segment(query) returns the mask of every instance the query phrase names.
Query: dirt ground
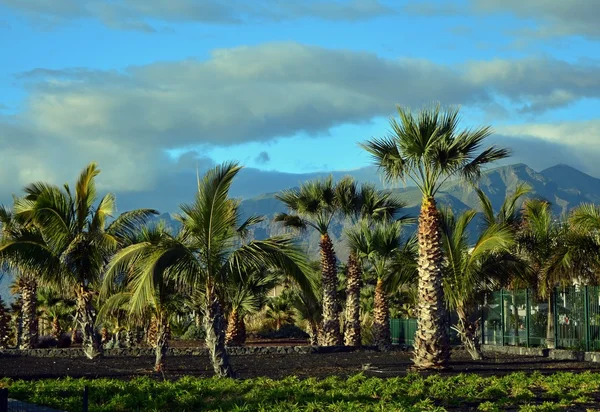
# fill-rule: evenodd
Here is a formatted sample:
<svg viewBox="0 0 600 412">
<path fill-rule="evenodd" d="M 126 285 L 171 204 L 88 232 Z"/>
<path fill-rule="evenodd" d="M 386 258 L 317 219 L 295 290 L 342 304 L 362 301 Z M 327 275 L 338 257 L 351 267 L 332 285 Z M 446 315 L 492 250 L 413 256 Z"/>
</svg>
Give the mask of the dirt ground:
<svg viewBox="0 0 600 412">
<path fill-rule="evenodd" d="M 249 378 L 261 376 L 277 378 L 293 375 L 303 378 L 307 377 L 348 376 L 362 371 L 369 376 L 391 377 L 404 375 L 411 364 L 409 352 L 395 351 L 391 352 L 355 352 L 320 354 L 285 354 L 234 356 L 230 358 L 239 378 Z M 127 379 L 132 377 L 145 375 L 159 377 L 152 372 L 154 359 L 150 357 L 131 358 L 125 357 L 106 357 L 94 360 L 76 358 L 6 357 L 0 358 L 0 377 L 27 379 L 56 378 L 69 376 L 90 378 L 107 377 Z M 588 370 L 600 371 L 600 364 L 596 363 L 569 361 L 560 361 L 535 357 L 521 357 L 491 353 L 482 361 L 472 361 L 464 351 L 454 351 L 451 358 L 451 370 L 441 373 L 454 374 L 465 372 L 476 373 L 482 375 L 498 375 L 521 371 L 528 372 L 537 370 L 543 373 L 566 371 L 578 372 Z M 184 375 L 203 377 L 211 377 L 213 372 L 207 356 L 173 356 L 166 359 L 165 379 L 176 379 Z"/>
</svg>

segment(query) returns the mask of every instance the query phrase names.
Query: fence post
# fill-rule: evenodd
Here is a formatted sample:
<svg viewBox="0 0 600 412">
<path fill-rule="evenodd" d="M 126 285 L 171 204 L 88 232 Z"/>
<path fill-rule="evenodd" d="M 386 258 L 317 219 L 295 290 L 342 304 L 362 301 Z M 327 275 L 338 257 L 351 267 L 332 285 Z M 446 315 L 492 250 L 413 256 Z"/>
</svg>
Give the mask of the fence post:
<svg viewBox="0 0 600 412">
<path fill-rule="evenodd" d="M 88 385 L 84 386 L 83 399 L 82 411 L 84 412 L 88 412 L 88 386 L 86 386 Z"/>
<path fill-rule="evenodd" d="M 505 318 L 504 320 L 505 315 L 504 306 L 504 291 L 503 287 L 500 291 L 500 305 L 501 317 L 500 321 L 501 331 L 501 346 L 504 346 L 504 324 Z"/>
<path fill-rule="evenodd" d="M 530 299 L 529 288 L 525 288 L 526 297 L 526 316 L 525 320 L 526 336 L 526 346 L 529 347 L 530 345 Z"/>
<path fill-rule="evenodd" d="M 8 390 L 7 388 L 4 388 L 0 389 L 0 412 L 8 412 Z"/>
<path fill-rule="evenodd" d="M 550 292 L 554 294 L 553 304 L 554 326 L 554 347 L 555 349 L 559 349 L 559 325 L 558 302 L 558 289 L 559 288 L 555 287 Z"/>
<path fill-rule="evenodd" d="M 588 352 L 590 351 L 590 328 L 589 305 L 589 287 L 586 285 L 584 288 L 584 317 L 585 339 L 585 351 Z"/>
<path fill-rule="evenodd" d="M 481 306 L 481 329 L 482 333 L 481 336 L 481 344 L 484 345 L 486 344 L 486 337 L 485 316 L 485 308 L 487 305 L 487 297 L 488 295 L 486 291 L 484 294 L 484 298 L 483 303 Z"/>
</svg>

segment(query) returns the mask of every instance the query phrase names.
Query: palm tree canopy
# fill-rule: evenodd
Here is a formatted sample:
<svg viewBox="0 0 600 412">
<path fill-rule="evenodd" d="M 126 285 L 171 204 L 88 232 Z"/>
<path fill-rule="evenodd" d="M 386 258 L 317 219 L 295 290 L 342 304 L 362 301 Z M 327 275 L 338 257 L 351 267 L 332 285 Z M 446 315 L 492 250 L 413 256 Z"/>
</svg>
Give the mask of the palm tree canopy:
<svg viewBox="0 0 600 412">
<path fill-rule="evenodd" d="M 348 195 L 348 191 L 353 190 L 349 180 L 345 180 L 336 188 L 333 182 L 332 175 L 327 178 L 309 181 L 302 184 L 299 189 L 292 189 L 284 190 L 275 197 L 285 204 L 294 214 L 279 213 L 275 216 L 274 221 L 283 223 L 285 226 L 303 230 L 309 227 L 316 229 L 320 234 L 326 234 L 333 218 L 341 207 L 347 207 L 340 200 L 340 194 Z"/>
<path fill-rule="evenodd" d="M 442 245 L 444 252 L 444 265 L 443 276 L 444 296 L 449 307 L 453 309 L 473 299 L 478 291 L 494 289 L 505 281 L 511 275 L 522 270 L 520 262 L 509 253 L 515 241 L 511 228 L 506 224 L 493 223 L 482 231 L 474 245 L 470 245 L 468 237 L 468 227 L 478 213 L 473 210 L 468 210 L 456 218 L 449 209 L 443 209 L 441 213 L 442 229 Z"/>
<path fill-rule="evenodd" d="M 531 188 L 526 184 L 522 183 L 518 183 L 514 192 L 507 196 L 497 213 L 494 212 L 491 201 L 483 191 L 479 188 L 475 188 L 479 201 L 484 227 L 488 227 L 494 224 L 506 224 L 515 228 L 519 224 L 521 217 L 521 212 L 518 207 L 521 198 L 531 192 Z"/>
<path fill-rule="evenodd" d="M 422 110 L 415 116 L 409 109 L 398 106 L 399 121 L 393 118 L 389 121 L 392 129 L 389 137 L 375 138 L 360 145 L 371 154 L 375 162 L 383 171 L 386 179 L 392 182 L 410 180 L 420 189 L 424 196 L 433 197 L 447 179 L 456 176 L 471 180 L 479 177 L 483 165 L 507 157 L 509 153 L 508 149 L 492 147 L 481 150 L 482 143 L 493 131 L 488 127 L 458 131 L 459 117 L 459 109 L 449 108 L 443 111 L 437 104 L 436 106 Z"/>
<path fill-rule="evenodd" d="M 166 282 L 174 282 L 180 290 L 196 291 L 206 286 L 206 294 L 217 293 L 223 297 L 225 287 L 234 279 L 267 268 L 278 268 L 304 288 L 313 289 L 305 256 L 289 236 L 272 237 L 264 240 L 255 240 L 245 243 L 244 238 L 253 225 L 260 221 L 261 217 L 252 216 L 240 224 L 239 202 L 229 198 L 229 191 L 234 178 L 241 168 L 235 163 L 225 163 L 210 170 L 198 183 L 198 189 L 194 203 L 181 205 L 182 212 L 178 217 L 182 224 L 180 232 L 176 236 L 163 231 L 150 240 L 133 244 L 119 251 L 108 265 L 105 283 L 113 285 L 121 274 L 130 271 L 132 267 L 144 274 L 136 290 L 136 301 L 151 300 L 155 276 L 160 273 Z"/>
<path fill-rule="evenodd" d="M 378 223 L 374 225 L 369 224 L 367 220 L 362 220 L 359 224 L 352 228 L 346 230 L 346 234 L 350 248 L 356 251 L 358 258 L 362 260 L 366 259 L 373 266 L 378 277 L 382 278 L 386 277 L 389 261 L 401 248 L 401 238 L 403 226 L 403 222 L 398 221 Z"/>
<path fill-rule="evenodd" d="M 14 210 L 16 215 L 28 225 L 33 225 L 40 233 L 45 246 L 60 263 L 60 268 L 55 266 L 45 271 L 47 275 L 54 277 L 55 284 L 63 283 L 67 286 L 87 285 L 100 279 L 102 270 L 110 254 L 132 237 L 135 230 L 151 216 L 159 213 L 151 209 L 140 209 L 123 213 L 107 226 L 108 221 L 116 209 L 115 196 L 110 193 L 101 198 L 96 207 L 97 195 L 95 179 L 100 172 L 95 163 L 91 163 L 81 173 L 75 187 L 74 196 L 69 186 L 65 184 L 62 189 L 58 186 L 40 182 L 33 183 L 25 188 L 26 196 L 15 200 Z"/>
</svg>

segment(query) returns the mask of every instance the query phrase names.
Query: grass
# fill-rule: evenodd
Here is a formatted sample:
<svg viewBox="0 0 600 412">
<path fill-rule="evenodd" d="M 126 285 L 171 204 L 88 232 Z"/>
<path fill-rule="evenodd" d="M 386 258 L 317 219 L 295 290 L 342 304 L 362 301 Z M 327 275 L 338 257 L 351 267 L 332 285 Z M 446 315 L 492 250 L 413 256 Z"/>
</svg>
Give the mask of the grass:
<svg viewBox="0 0 600 412">
<path fill-rule="evenodd" d="M 261 378 L 247 380 L 184 378 L 174 381 L 158 381 L 145 377 L 128 381 L 113 379 L 97 379 L 93 380 L 68 378 L 56 380 L 22 381 L 0 380 L 0 386 L 9 388 L 10 397 L 68 411 L 80 411 L 83 388 L 89 386 L 89 411 L 98 411 L 297 411 L 436 411 L 472 409 L 482 411 L 497 411 L 509 409 L 523 411 L 540 411 L 583 410 L 600 407 L 596 400 L 600 391 L 600 374 L 585 372 L 580 374 L 560 373 L 549 375 L 517 373 L 501 377 L 483 377 L 472 374 L 464 374 L 448 377 L 433 375 L 428 377 L 412 374 L 402 377 L 384 379 L 365 376 L 361 374 L 345 379 L 335 377 L 301 380 L 293 376 L 280 380 Z"/>
</svg>

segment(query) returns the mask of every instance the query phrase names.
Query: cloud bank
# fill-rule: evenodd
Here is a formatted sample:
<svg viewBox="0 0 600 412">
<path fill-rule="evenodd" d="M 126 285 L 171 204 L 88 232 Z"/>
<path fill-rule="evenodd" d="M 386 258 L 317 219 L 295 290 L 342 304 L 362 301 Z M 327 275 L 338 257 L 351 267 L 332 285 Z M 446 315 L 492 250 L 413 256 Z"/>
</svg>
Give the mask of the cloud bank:
<svg viewBox="0 0 600 412">
<path fill-rule="evenodd" d="M 384 15 L 389 15 L 395 11 L 376 0 L 305 0 L 301 1 L 273 0 L 230 0 L 225 2 L 217 0 L 127 0 L 111 1 L 89 0 L 0 0 L 0 4 L 10 8 L 31 18 L 36 22 L 46 25 L 62 25 L 76 19 L 96 19 L 109 28 L 121 30 L 130 30 L 153 32 L 157 30 L 152 21 L 159 21 L 165 23 L 196 23 L 233 25 L 245 23 L 274 22 L 304 18 L 313 18 L 336 21 L 350 21 L 365 20 Z"/>
<path fill-rule="evenodd" d="M 417 59 L 385 59 L 371 53 L 328 49 L 294 43 L 272 43 L 257 46 L 215 50 L 209 59 L 164 62 L 126 67 L 119 71 L 105 71 L 77 68 L 54 70 L 39 68 L 19 75 L 18 80 L 27 88 L 28 96 L 22 111 L 14 115 L 0 115 L 0 142 L 3 160 L 0 164 L 0 198 L 5 198 L 33 180 L 42 179 L 59 183 L 71 180 L 88 161 L 97 160 L 103 169 L 102 184 L 111 190 L 136 192 L 153 189 L 176 177 L 178 171 L 210 166 L 212 161 L 191 149 L 175 163 L 164 153 L 168 150 L 195 147 L 228 146 L 251 142 L 266 142 L 304 132 L 316 137 L 326 135 L 329 129 L 340 124 L 360 124 L 381 116 L 391 116 L 396 103 L 416 108 L 433 101 L 496 113 L 536 115 L 586 99 L 600 99 L 600 67 L 596 62 L 574 63 L 544 57 L 513 60 L 472 61 L 450 66 Z M 559 150 L 566 144 L 583 160 L 599 146 L 600 131 L 595 123 L 574 123 L 552 125 L 522 126 L 498 130 L 503 135 L 546 144 Z M 588 136 L 591 149 L 571 142 L 574 136 Z M 599 175 L 600 169 L 590 161 L 588 171 Z M 268 155 L 256 160 L 268 160 Z"/>
</svg>

